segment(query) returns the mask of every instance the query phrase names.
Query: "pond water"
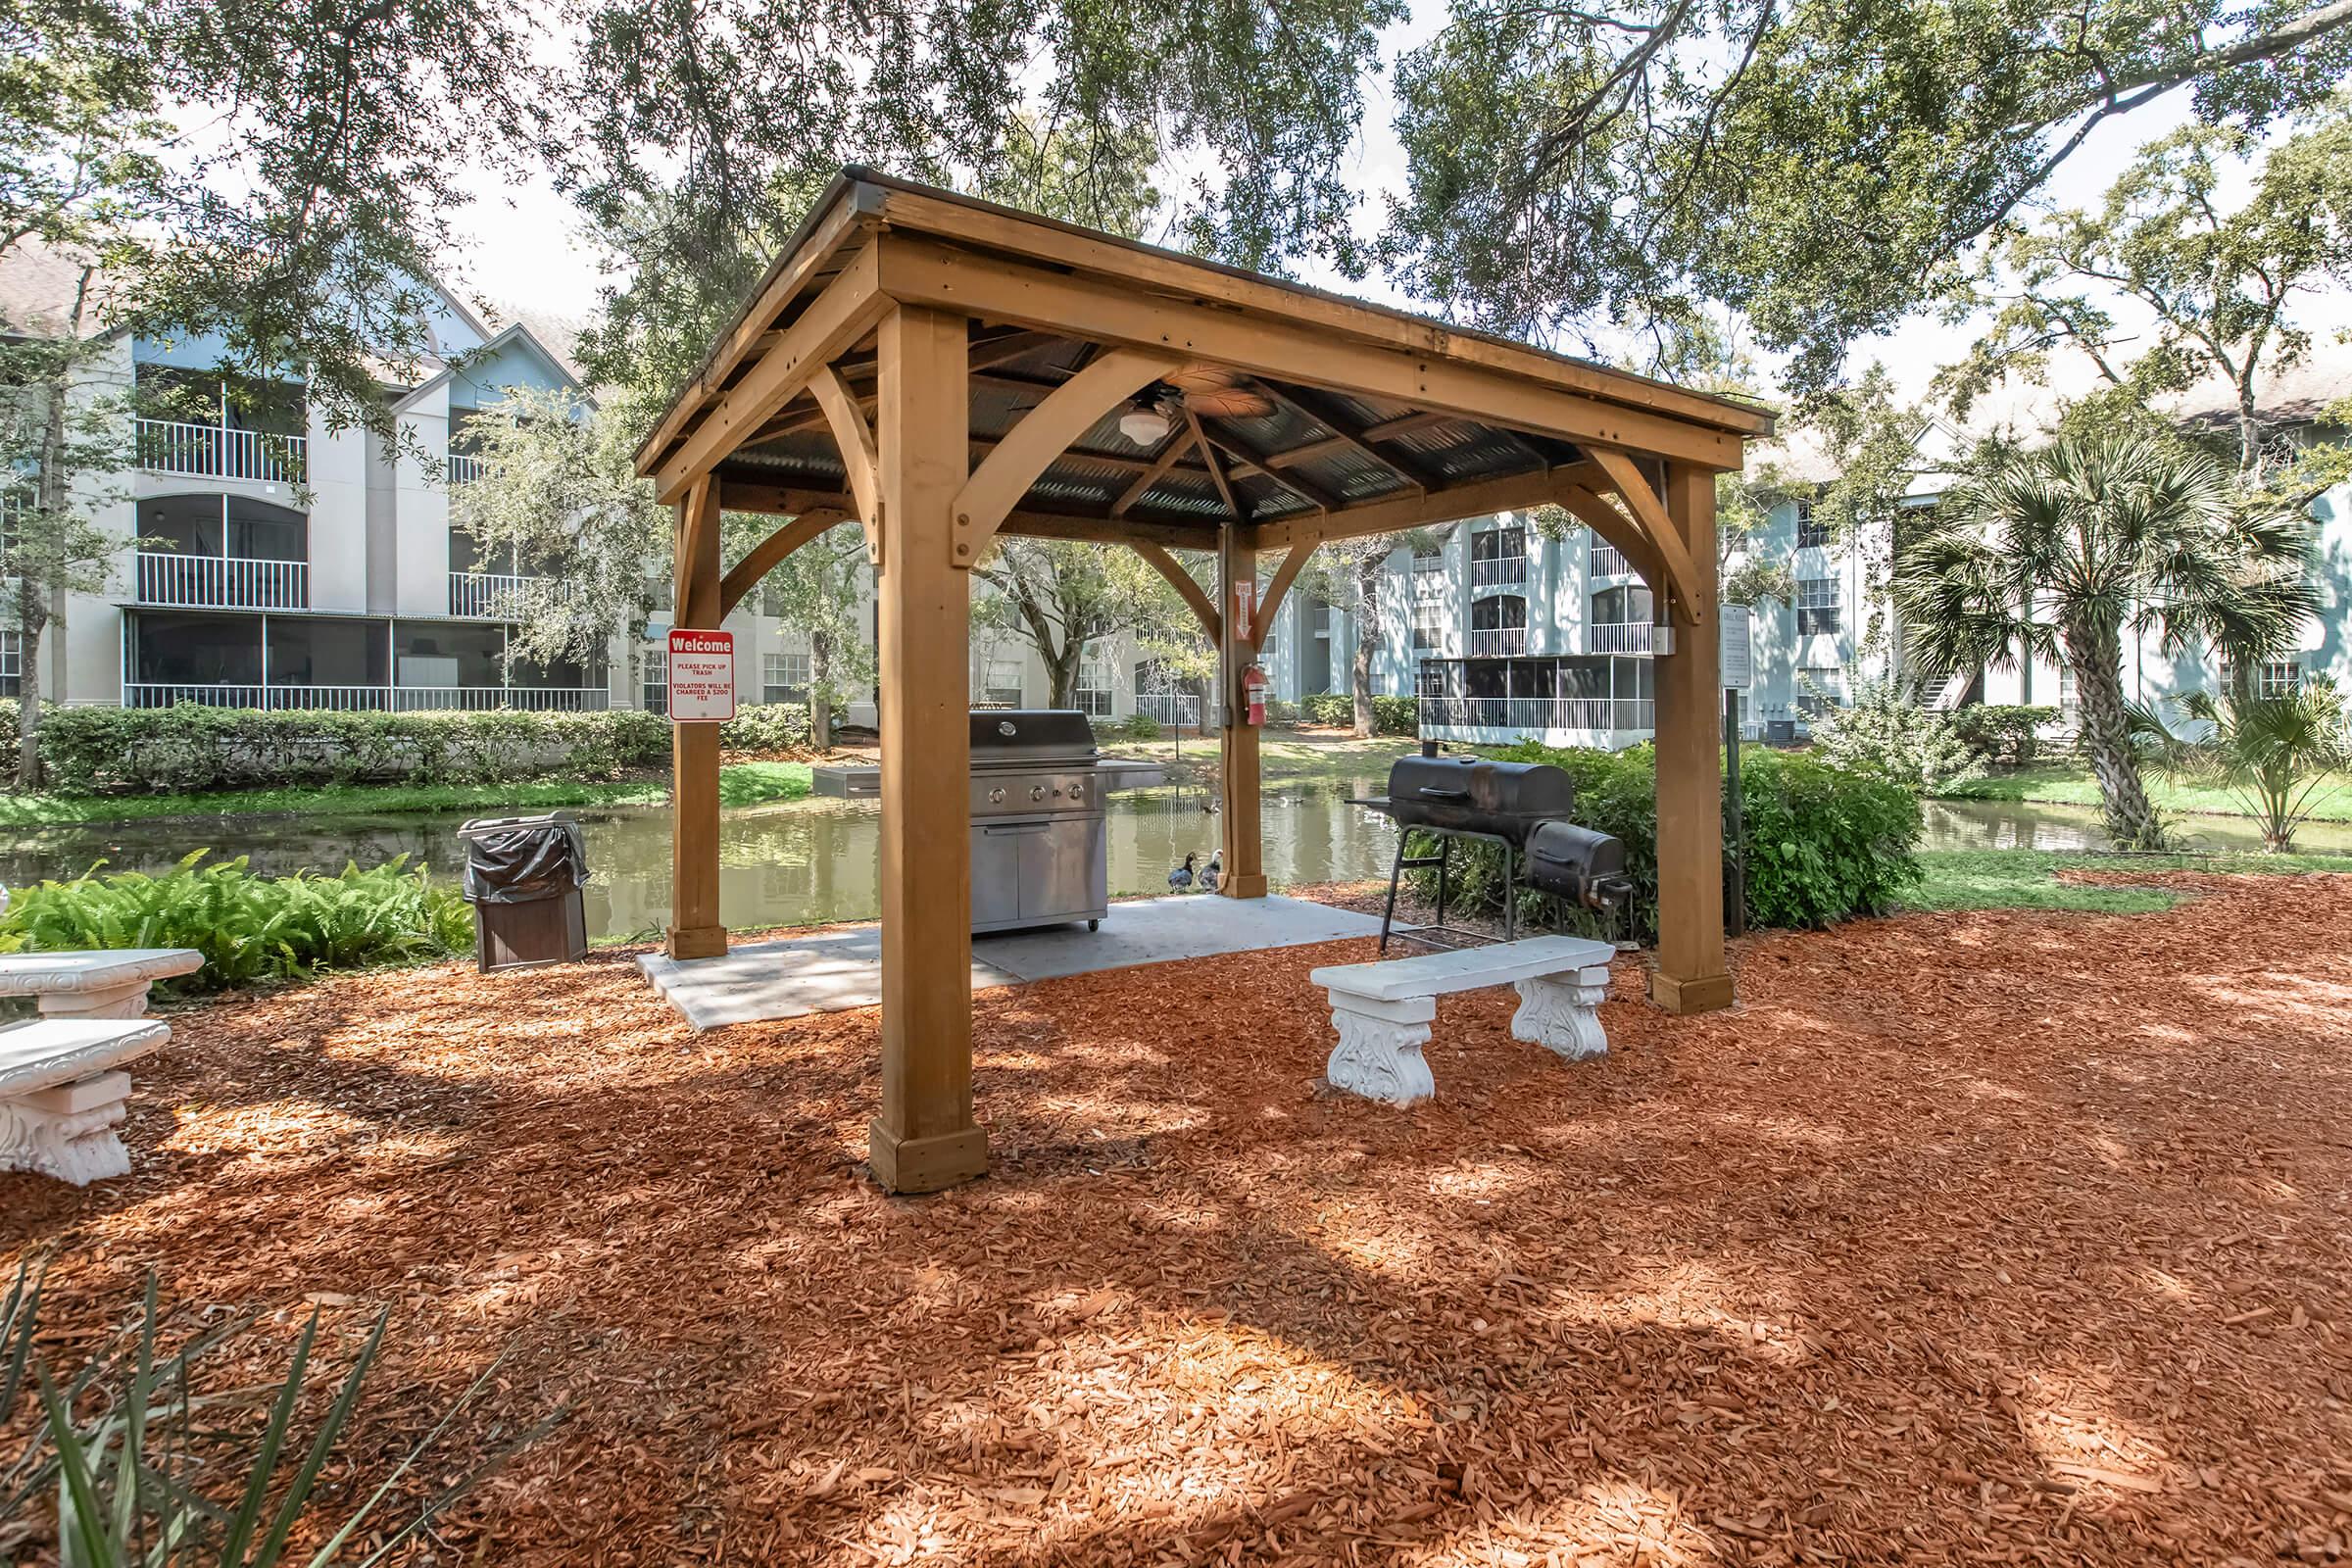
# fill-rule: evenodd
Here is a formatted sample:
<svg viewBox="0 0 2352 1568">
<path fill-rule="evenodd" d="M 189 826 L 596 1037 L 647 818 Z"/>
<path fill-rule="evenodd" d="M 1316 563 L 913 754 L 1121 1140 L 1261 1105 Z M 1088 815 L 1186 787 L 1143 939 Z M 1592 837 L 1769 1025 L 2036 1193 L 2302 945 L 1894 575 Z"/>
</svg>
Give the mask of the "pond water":
<svg viewBox="0 0 2352 1568">
<path fill-rule="evenodd" d="M 454 877 L 461 862 L 456 833 L 466 813 L 189 818 L 0 831 L 0 885 L 76 875 L 102 860 L 110 869 L 160 871 L 200 846 L 223 858 L 245 854 L 265 875 L 373 864 L 402 854 Z M 878 807 L 874 802 L 812 799 L 728 810 L 721 824 L 721 916 L 739 928 L 877 916 Z M 1385 777 L 1268 782 L 1263 793 L 1266 870 L 1275 886 L 1386 877 L 1396 841 L 1388 820 L 1346 800 L 1383 792 Z M 660 807 L 581 810 L 593 877 L 585 895 L 588 929 L 593 938 L 655 934 L 668 918 L 670 820 Z M 1164 892 L 1168 870 L 1190 850 L 1205 859 L 1220 837 L 1212 797 L 1198 786 L 1170 786 L 1112 795 L 1107 806 L 1108 868 L 1112 896 Z M 1929 801 L 1924 848 L 2079 850 L 2102 844 L 2095 809 L 2085 807 Z M 2200 849 L 2259 849 L 2259 836 L 2243 818 L 2197 817 L 2184 824 Z M 2298 848 L 2352 853 L 2352 826 L 2329 824 L 2306 828 Z"/>
</svg>

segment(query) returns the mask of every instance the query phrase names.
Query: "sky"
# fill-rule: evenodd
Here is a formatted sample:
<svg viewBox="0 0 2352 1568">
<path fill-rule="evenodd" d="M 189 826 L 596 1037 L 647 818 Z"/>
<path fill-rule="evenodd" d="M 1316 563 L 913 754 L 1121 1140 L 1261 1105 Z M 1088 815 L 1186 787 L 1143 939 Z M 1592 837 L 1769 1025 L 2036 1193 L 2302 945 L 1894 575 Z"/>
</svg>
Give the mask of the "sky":
<svg viewBox="0 0 2352 1568">
<path fill-rule="evenodd" d="M 477 170 L 465 182 L 476 200 L 457 225 L 467 241 L 463 284 L 487 298 L 577 318 L 592 316 L 603 278 L 594 250 L 580 239 L 574 211 L 543 178 L 520 187 Z M 2178 90 L 2131 116 L 2099 125 L 2064 165 L 2036 205 L 2049 210 L 2093 205 L 2138 147 L 2176 128 L 2188 119 L 2189 93 Z M 1388 195 L 1403 191 L 1406 160 L 1394 130 L 1393 72 L 1385 71 L 1366 84 L 1364 122 L 1347 172 L 1364 198 L 1358 212 L 1359 228 L 1376 228 Z M 1919 393 L 1938 367 L 1960 358 L 1976 334 L 1974 328 L 1917 317 L 1886 336 L 1856 344 L 1848 368 L 1857 374 L 1874 360 L 1884 362 L 1905 392 Z M 1433 307 L 1391 286 L 1378 274 L 1351 281 L 1318 265 L 1302 268 L 1302 280 L 1342 293 L 1426 314 L 1438 314 Z M 1383 33 L 1383 58 L 1389 65 L 1432 36 L 1445 20 L 1444 7 L 1424 0 L 1413 17 Z M 2313 324 L 2339 327 L 2352 322 L 2352 297 L 2319 302 Z"/>
</svg>

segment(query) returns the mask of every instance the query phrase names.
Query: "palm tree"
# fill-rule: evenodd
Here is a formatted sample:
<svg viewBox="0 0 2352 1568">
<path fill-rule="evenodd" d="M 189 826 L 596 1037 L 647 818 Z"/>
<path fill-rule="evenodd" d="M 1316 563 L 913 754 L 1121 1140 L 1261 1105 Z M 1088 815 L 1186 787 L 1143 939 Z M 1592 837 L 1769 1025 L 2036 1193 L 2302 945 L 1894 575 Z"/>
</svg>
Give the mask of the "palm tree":
<svg viewBox="0 0 2352 1568">
<path fill-rule="evenodd" d="M 1912 654 L 1930 676 L 1940 680 L 1980 666 L 2010 668 L 2024 654 L 2068 664 L 2075 675 L 2082 743 L 2100 788 L 2106 832 L 2122 848 L 2162 848 L 2163 829 L 2143 787 L 2123 687 L 2124 632 L 2155 630 L 2169 653 L 2209 645 L 2246 664 L 2289 646 L 2301 624 L 2321 610 L 2319 592 L 2306 576 L 2307 520 L 2288 512 L 2246 506 L 2220 466 L 2204 456 L 2139 433 L 2104 432 L 2068 439 L 2011 462 L 1957 492 L 1947 517 L 1907 552 L 1893 573 L 1894 602 L 1910 628 Z"/>
<path fill-rule="evenodd" d="M 2235 687 L 2219 695 L 2193 690 L 2179 701 L 2185 715 L 2205 725 L 2203 733 L 2186 738 L 2173 734 L 2136 710 L 2134 718 L 2156 741 L 2159 767 L 2183 779 L 2214 784 L 2230 792 L 2260 822 L 2266 849 L 2275 853 L 2291 849 L 2295 830 L 2341 787 L 2341 773 L 2352 766 L 2352 725 L 2348 727 L 2345 701 L 2330 680 L 2321 677 L 2306 681 L 2292 693 L 2257 697 Z"/>
</svg>

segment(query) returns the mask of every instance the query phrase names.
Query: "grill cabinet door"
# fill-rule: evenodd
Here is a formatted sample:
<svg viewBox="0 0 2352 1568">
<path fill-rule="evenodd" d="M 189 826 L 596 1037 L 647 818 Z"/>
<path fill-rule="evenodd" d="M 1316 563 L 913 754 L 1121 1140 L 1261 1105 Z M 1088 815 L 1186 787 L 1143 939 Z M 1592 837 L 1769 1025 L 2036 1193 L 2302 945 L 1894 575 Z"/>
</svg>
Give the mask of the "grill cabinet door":
<svg viewBox="0 0 2352 1568">
<path fill-rule="evenodd" d="M 1020 913 L 1021 845 L 1039 830 L 1031 825 L 988 825 L 976 823 L 970 827 L 971 864 L 971 917 L 975 927 L 1014 921 Z"/>
<path fill-rule="evenodd" d="M 1045 921 L 1082 917 L 1099 908 L 1105 875 L 1095 820 L 1082 815 L 1053 820 L 1019 839 L 1019 917 L 1025 921 Z"/>
</svg>

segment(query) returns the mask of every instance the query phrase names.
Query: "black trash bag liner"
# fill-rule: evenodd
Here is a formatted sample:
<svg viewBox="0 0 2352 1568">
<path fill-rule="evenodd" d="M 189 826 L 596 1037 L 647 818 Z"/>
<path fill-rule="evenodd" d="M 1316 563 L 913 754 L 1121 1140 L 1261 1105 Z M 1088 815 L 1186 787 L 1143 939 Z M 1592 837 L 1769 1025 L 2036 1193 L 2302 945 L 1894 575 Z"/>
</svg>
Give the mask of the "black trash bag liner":
<svg viewBox="0 0 2352 1568">
<path fill-rule="evenodd" d="M 588 874 L 583 836 L 576 822 L 554 815 L 467 821 L 458 835 L 468 853 L 463 880 L 464 897 L 475 904 L 524 904 L 560 897 L 586 883 Z"/>
</svg>

